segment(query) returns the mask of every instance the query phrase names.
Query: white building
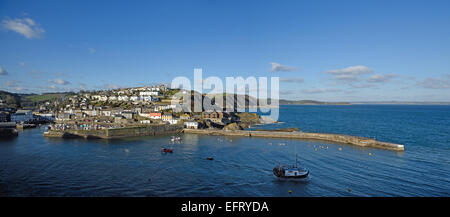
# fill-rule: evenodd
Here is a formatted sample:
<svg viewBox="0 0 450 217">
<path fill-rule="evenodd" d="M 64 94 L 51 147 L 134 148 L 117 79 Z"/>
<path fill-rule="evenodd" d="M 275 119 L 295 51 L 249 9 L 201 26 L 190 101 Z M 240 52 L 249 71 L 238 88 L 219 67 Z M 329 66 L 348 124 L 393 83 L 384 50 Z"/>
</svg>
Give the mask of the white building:
<svg viewBox="0 0 450 217">
<path fill-rule="evenodd" d="M 129 97 L 125 95 L 123 96 L 119 96 L 118 99 L 120 101 L 129 101 Z"/>
<path fill-rule="evenodd" d="M 142 91 L 141 93 L 140 91 L 140 96 L 158 96 L 159 94 L 159 92 L 155 91 Z"/>
<path fill-rule="evenodd" d="M 37 115 L 44 119 L 51 121 L 54 121 L 55 119 L 54 115 L 50 113 L 42 114 L 43 113 Z"/>
<path fill-rule="evenodd" d="M 101 110 L 101 114 L 104 116 L 108 116 L 107 117 L 111 116 L 111 111 L 109 110 L 103 110 L 102 112 Z"/>
<path fill-rule="evenodd" d="M 85 113 L 89 116 L 97 116 L 97 111 L 95 110 L 87 110 L 83 112 Z"/>
<path fill-rule="evenodd" d="M 176 124 L 180 121 L 177 119 L 173 119 L 171 120 L 167 120 L 167 122 L 169 122 L 171 124 Z"/>
<path fill-rule="evenodd" d="M 184 122 L 184 124 L 185 128 L 196 129 L 198 129 L 198 122 Z"/>
<path fill-rule="evenodd" d="M 123 117 L 125 117 L 127 119 L 132 119 L 133 117 L 133 112 L 127 111 L 123 112 L 122 113 Z"/>
<path fill-rule="evenodd" d="M 148 102 L 152 101 L 152 97 L 150 96 L 143 96 L 141 97 L 142 101 Z"/>
<path fill-rule="evenodd" d="M 140 99 L 140 97 L 138 96 L 131 96 L 130 99 L 132 101 L 139 101 Z"/>
<path fill-rule="evenodd" d="M 145 124 L 150 124 L 151 122 L 151 120 L 141 120 L 140 123 Z"/>
<path fill-rule="evenodd" d="M 147 113 L 138 113 L 138 115 L 146 118 L 150 118 L 150 113 L 146 112 Z"/>
<path fill-rule="evenodd" d="M 159 105 L 158 108 L 160 110 L 164 110 L 175 109 L 176 107 L 176 105 L 174 104 L 170 104 L 168 105 Z"/>
</svg>

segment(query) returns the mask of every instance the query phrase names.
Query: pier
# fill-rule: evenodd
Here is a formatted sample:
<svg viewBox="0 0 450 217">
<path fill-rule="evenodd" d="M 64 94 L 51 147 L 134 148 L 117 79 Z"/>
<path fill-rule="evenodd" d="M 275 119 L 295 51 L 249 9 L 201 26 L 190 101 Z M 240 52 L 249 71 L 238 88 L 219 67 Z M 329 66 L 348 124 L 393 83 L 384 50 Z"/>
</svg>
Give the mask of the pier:
<svg viewBox="0 0 450 217">
<path fill-rule="evenodd" d="M 273 138 L 298 139 L 309 140 L 317 140 L 333 142 L 340 143 L 349 144 L 357 146 L 383 149 L 397 151 L 404 151 L 404 145 L 385 142 L 378 141 L 373 139 L 362 137 L 353 136 L 337 134 L 319 133 L 293 132 L 267 131 L 234 130 L 227 131 L 225 130 L 217 130 L 187 129 L 182 130 L 184 133 L 197 134 L 211 135 L 222 136 L 239 136 L 250 137 Z"/>
</svg>

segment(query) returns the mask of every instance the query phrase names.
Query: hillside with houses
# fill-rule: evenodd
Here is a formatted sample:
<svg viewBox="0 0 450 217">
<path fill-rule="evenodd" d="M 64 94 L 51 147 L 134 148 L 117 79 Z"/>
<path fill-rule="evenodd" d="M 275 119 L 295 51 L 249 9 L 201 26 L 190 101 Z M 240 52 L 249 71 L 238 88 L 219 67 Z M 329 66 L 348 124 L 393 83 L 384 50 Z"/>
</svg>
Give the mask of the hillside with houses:
<svg viewBox="0 0 450 217">
<path fill-rule="evenodd" d="M 77 93 L 70 93 L 46 95 L 19 96 L 17 105 L 21 105 L 20 99 L 27 99 L 28 105 L 27 110 L 20 106 L 8 107 L 3 98 L 0 116 L 0 122 L 14 122 L 18 124 L 32 124 L 51 123 L 50 130 L 93 130 L 122 128 L 134 126 L 143 126 L 159 124 L 178 125 L 188 128 L 241 129 L 260 123 L 259 115 L 253 113 L 239 112 L 225 112 L 222 107 L 214 104 L 210 106 L 195 105 L 209 99 L 206 95 L 191 91 L 191 111 L 196 106 L 202 107 L 202 112 L 187 112 L 178 105 L 171 104 L 174 95 L 180 91 L 179 89 L 171 89 L 164 85 L 124 88 L 108 90 L 84 91 Z M 239 97 L 235 97 L 236 105 L 248 103 L 249 97 L 243 98 L 244 102 L 239 102 Z M 31 105 L 30 99 L 34 100 Z"/>
</svg>

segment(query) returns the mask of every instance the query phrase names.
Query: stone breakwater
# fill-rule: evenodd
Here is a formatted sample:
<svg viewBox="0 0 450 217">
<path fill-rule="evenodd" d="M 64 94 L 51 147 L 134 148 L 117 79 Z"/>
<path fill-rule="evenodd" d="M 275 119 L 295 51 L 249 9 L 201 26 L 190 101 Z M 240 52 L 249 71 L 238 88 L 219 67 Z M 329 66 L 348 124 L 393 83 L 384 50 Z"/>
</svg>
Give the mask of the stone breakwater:
<svg viewBox="0 0 450 217">
<path fill-rule="evenodd" d="M 120 128 L 113 129 L 91 130 L 50 130 L 43 135 L 47 137 L 70 138 L 74 138 L 97 139 L 110 139 L 130 137 L 145 136 L 151 136 L 169 134 L 181 133 L 184 128 L 180 125 L 166 125 L 162 124 L 160 125 L 140 126 Z"/>
<path fill-rule="evenodd" d="M 404 151 L 404 145 L 397 144 L 377 141 L 369 138 L 337 134 L 317 133 L 293 132 L 267 131 L 260 131 L 238 130 L 231 131 L 221 130 L 211 130 L 189 129 L 184 129 L 183 132 L 185 133 L 200 134 L 208 135 L 229 136 L 239 136 L 254 137 L 277 138 L 295 139 L 314 140 L 318 140 L 349 144 L 363 147 L 367 147 L 384 149 L 396 151 Z"/>
<path fill-rule="evenodd" d="M 337 134 L 317 133 L 295 132 L 271 131 L 230 130 L 195 129 L 183 129 L 183 126 L 179 125 L 168 125 L 160 124 L 162 125 L 139 126 L 113 129 L 93 130 L 51 130 L 43 134 L 47 137 L 70 138 L 101 139 L 108 139 L 143 136 L 150 136 L 179 133 L 183 132 L 185 133 L 211 135 L 226 136 L 240 136 L 251 137 L 274 138 L 296 139 L 329 141 L 332 142 L 348 144 L 365 147 L 377 148 L 398 151 L 404 151 L 404 145 L 397 144 L 378 141 L 369 138 Z"/>
</svg>

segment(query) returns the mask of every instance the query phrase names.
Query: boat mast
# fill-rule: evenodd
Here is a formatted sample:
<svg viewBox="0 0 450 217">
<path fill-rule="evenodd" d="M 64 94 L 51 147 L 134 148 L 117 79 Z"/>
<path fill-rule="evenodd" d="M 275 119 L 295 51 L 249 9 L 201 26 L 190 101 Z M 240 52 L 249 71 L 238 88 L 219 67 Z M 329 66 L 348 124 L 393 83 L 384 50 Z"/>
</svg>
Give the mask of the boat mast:
<svg viewBox="0 0 450 217">
<path fill-rule="evenodd" d="M 297 158 L 298 160 L 298 154 L 296 152 L 296 169 L 298 167 L 297 162 L 298 162 Z"/>
</svg>

